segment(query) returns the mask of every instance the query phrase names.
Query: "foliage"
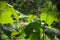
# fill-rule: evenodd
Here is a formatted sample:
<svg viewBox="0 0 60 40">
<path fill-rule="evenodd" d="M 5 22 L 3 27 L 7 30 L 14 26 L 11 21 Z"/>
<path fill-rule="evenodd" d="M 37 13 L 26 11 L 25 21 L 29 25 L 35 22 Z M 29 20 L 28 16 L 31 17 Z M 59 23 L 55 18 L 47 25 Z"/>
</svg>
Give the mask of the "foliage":
<svg viewBox="0 0 60 40">
<path fill-rule="evenodd" d="M 0 40 L 60 40 L 60 13 L 58 12 L 58 8 L 57 7 L 58 1 L 56 0 L 57 1 L 53 0 L 8 0 L 10 1 L 6 0 L 2 1 L 4 0 L 0 1 L 0 32 L 1 36 L 0 34 Z M 18 12 L 19 16 L 17 14 Z M 15 11 L 16 10 L 18 11 Z M 2 25 L 3 24 L 5 25 Z"/>
</svg>

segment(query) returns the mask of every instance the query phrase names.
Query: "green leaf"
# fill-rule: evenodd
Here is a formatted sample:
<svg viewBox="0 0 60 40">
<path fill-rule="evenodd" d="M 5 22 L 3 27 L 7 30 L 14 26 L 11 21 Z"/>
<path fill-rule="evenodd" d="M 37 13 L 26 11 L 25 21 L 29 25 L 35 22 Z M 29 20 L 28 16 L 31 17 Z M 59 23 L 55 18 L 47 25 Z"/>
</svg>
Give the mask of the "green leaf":
<svg viewBox="0 0 60 40">
<path fill-rule="evenodd" d="M 14 22 L 13 18 L 11 17 L 13 14 L 14 18 L 16 18 L 17 22 L 19 17 L 18 16 L 13 7 L 6 6 L 7 4 L 6 2 L 0 1 L 1 4 L 0 4 L 1 6 L 0 6 L 0 9 L 2 9 L 4 11 L 0 12 L 1 15 L 0 15 L 0 22 L 1 24 L 8 24 L 8 23 L 13 24 Z M 4 3 L 4 4 L 3 3 Z M 3 7 L 4 6 L 4 7 Z M 3 8 L 3 9 L 2 8 Z"/>
<path fill-rule="evenodd" d="M 2 1 L 0 1 L 0 10 L 2 10 L 7 6 L 6 2 Z"/>
<path fill-rule="evenodd" d="M 29 15 L 28 18 L 28 22 L 31 22 L 38 16 L 34 15 Z"/>
<path fill-rule="evenodd" d="M 12 15 L 14 15 L 15 19 L 16 17 L 17 22 L 19 18 L 16 12 L 13 7 L 9 8 L 11 9 Z"/>
<path fill-rule="evenodd" d="M 40 26 L 39 22 L 33 22 L 29 24 L 28 24 L 24 30 L 26 35 L 26 38 L 29 38 L 31 35 L 31 39 L 34 40 L 38 40 L 40 37 L 40 28 L 41 24 Z"/>
<path fill-rule="evenodd" d="M 57 16 L 57 15 L 50 12 L 51 13 L 42 12 L 44 13 L 41 13 L 40 17 L 41 21 L 45 21 L 48 25 L 51 25 L 54 21 L 58 21 Z"/>
</svg>

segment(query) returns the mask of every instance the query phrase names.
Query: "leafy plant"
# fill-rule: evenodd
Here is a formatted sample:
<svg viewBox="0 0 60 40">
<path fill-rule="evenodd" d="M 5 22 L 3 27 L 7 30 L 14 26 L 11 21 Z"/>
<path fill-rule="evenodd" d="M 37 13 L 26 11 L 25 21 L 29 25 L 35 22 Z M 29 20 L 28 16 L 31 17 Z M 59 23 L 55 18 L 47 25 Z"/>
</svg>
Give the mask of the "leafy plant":
<svg viewBox="0 0 60 40">
<path fill-rule="evenodd" d="M 59 32 L 60 28 L 60 15 L 58 11 L 57 10 L 56 6 L 57 4 L 56 5 L 57 0 L 56 1 L 52 0 L 8 0 L 10 1 L 6 0 L 2 1 L 4 0 L 0 1 L 0 32 L 1 36 L 0 34 L 0 40 L 59 40 L 60 38 L 60 30 Z M 14 5 L 14 9 L 13 7 Z M 17 11 L 15 11 L 16 9 Z M 19 14 L 19 16 L 17 15 Z M 17 13 L 18 11 L 18 14 Z"/>
</svg>

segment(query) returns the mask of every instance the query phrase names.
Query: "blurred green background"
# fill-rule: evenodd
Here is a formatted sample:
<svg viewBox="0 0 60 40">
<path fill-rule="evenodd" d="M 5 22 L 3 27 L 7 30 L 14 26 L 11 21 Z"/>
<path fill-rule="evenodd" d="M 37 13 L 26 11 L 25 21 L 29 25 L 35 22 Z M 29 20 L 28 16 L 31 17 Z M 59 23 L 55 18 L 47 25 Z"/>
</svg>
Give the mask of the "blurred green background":
<svg viewBox="0 0 60 40">
<path fill-rule="evenodd" d="M 0 40 L 60 40 L 60 0 L 0 0 Z"/>
</svg>

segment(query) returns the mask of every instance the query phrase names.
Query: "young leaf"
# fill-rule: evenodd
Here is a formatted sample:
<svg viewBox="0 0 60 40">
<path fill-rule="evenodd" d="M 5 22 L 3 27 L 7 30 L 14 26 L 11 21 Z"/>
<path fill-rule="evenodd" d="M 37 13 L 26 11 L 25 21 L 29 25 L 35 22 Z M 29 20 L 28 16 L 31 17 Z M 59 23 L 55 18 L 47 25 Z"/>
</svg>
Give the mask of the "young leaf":
<svg viewBox="0 0 60 40">
<path fill-rule="evenodd" d="M 58 20 L 57 17 L 57 15 L 50 12 L 51 13 L 42 12 L 44 13 L 41 13 L 40 17 L 41 21 L 45 21 L 48 25 L 51 25 L 53 22 Z"/>
<path fill-rule="evenodd" d="M 2 8 L 2 12 L 0 12 L 0 15 L 1 13 L 0 18 L 0 23 L 3 24 L 9 24 L 7 23 L 13 24 L 14 22 L 14 21 L 11 16 L 12 14 L 16 19 L 18 22 L 18 18 L 19 18 L 13 7 L 9 7 L 6 2 L 2 1 L 0 1 L 1 5 L 0 3 L 0 11 L 1 11 Z"/>
</svg>

